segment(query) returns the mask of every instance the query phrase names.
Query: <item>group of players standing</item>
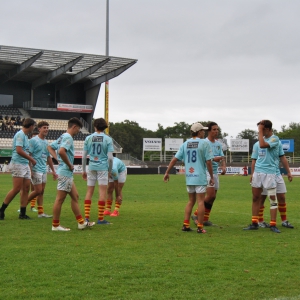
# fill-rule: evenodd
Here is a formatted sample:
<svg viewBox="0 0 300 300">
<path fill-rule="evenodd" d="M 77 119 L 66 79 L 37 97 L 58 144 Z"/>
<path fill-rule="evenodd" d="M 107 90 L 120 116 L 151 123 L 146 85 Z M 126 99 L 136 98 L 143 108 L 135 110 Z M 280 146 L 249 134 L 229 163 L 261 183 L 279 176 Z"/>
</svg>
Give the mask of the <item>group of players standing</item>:
<svg viewBox="0 0 300 300">
<path fill-rule="evenodd" d="M 28 136 L 32 133 L 36 124 L 32 118 L 26 118 L 21 130 L 16 133 L 13 139 L 13 151 L 10 165 L 13 181 L 13 187 L 6 196 L 0 209 L 0 220 L 4 220 L 6 208 L 20 191 L 20 210 L 19 219 L 31 219 L 26 214 L 26 205 L 36 196 L 38 200 L 38 217 L 52 217 L 52 231 L 70 231 L 70 228 L 61 226 L 60 221 L 61 208 L 68 194 L 71 198 L 71 207 L 78 224 L 78 230 L 94 226 L 95 222 L 89 222 L 93 192 L 97 181 L 99 186 L 98 215 L 97 224 L 102 225 L 112 224 L 104 219 L 104 215 L 109 215 L 115 217 L 119 216 L 119 208 L 122 202 L 122 189 L 125 183 L 127 173 L 125 164 L 113 155 L 114 150 L 112 139 L 103 132 L 108 127 L 106 122 L 103 118 L 95 119 L 93 124 L 95 132 L 85 138 L 83 152 L 83 179 L 87 181 L 87 191 L 84 202 L 85 216 L 82 217 L 78 201 L 79 197 L 73 178 L 74 164 L 74 145 L 73 138 L 83 127 L 82 122 L 76 118 L 71 118 L 68 122 L 68 129 L 58 139 L 49 145 L 46 139 L 49 129 L 49 125 L 45 120 L 37 123 L 38 135 L 28 140 Z M 53 179 L 58 179 L 56 197 L 53 207 L 53 216 L 45 214 L 43 210 L 43 196 L 47 178 L 47 163 L 52 171 Z M 112 205 L 114 190 L 116 194 L 115 209 L 111 214 L 110 210 Z M 58 167 L 56 173 L 51 156 L 58 161 Z M 89 167 L 87 172 L 86 160 L 89 155 Z M 33 190 L 29 195 L 30 183 L 34 186 Z"/>
<path fill-rule="evenodd" d="M 184 219 L 182 231 L 193 231 L 190 227 L 190 220 L 193 207 L 197 201 L 197 209 L 192 217 L 197 227 L 197 233 L 207 233 L 203 226 L 211 226 L 213 225 L 209 220 L 210 213 L 219 187 L 218 168 L 221 163 L 221 173 L 223 176 L 226 172 L 225 158 L 222 150 L 222 146 L 217 140 L 219 131 L 218 124 L 214 122 L 210 122 L 206 128 L 201 123 L 194 123 L 191 127 L 191 138 L 181 145 L 180 149 L 170 163 L 163 178 L 165 182 L 169 182 L 169 175 L 170 171 L 180 159 L 185 165 L 186 184 L 189 200 L 185 208 Z M 284 154 L 281 143 L 278 137 L 273 134 L 272 127 L 272 122 L 268 120 L 262 120 L 257 124 L 258 128 L 258 142 L 253 146 L 250 183 L 252 187 L 252 223 L 243 230 L 257 230 L 259 227 L 268 228 L 273 232 L 280 233 L 280 231 L 276 226 L 277 209 L 279 210 L 283 227 L 294 228 L 292 224 L 287 220 L 286 213 L 286 204 L 285 199 L 286 187 L 280 172 L 279 163 L 282 163 L 287 172 L 288 180 L 292 182 L 292 176 L 290 171 L 288 162 Z M 265 223 L 263 217 L 265 196 L 268 196 L 270 201 L 270 211 L 271 219 L 270 224 Z M 205 130 L 208 130 L 208 136 L 204 140 Z"/>
<path fill-rule="evenodd" d="M 6 208 L 20 191 L 20 219 L 31 219 L 26 214 L 26 205 L 36 196 L 38 200 L 38 217 L 52 217 L 44 213 L 43 206 L 43 196 L 47 178 L 47 163 L 52 171 L 53 178 L 58 180 L 56 198 L 53 207 L 52 231 L 67 231 L 71 229 L 60 225 L 60 217 L 62 205 L 68 194 L 71 198 L 71 207 L 78 224 L 78 230 L 94 226 L 96 222 L 90 222 L 90 213 L 94 189 L 97 181 L 99 188 L 98 213 L 98 225 L 110 224 L 103 215 L 118 216 L 120 206 L 122 202 L 122 189 L 126 180 L 126 167 L 122 161 L 113 156 L 114 149 L 111 138 L 103 132 L 108 127 L 104 118 L 94 119 L 94 133 L 86 137 L 83 150 L 83 179 L 87 181 L 87 190 L 84 202 L 85 217 L 82 217 L 78 201 L 79 197 L 73 178 L 74 164 L 74 147 L 73 138 L 82 128 L 81 120 L 72 117 L 68 122 L 68 130 L 55 141 L 49 145 L 46 139 L 49 129 L 49 124 L 44 121 L 37 123 L 38 135 L 28 141 L 28 136 L 34 129 L 35 123 L 34 119 L 29 118 L 24 121 L 22 129 L 15 134 L 13 141 L 13 150 L 10 168 L 13 180 L 13 187 L 6 196 L 0 209 L 0 220 L 4 220 Z M 217 140 L 219 132 L 218 123 L 210 122 L 206 128 L 201 123 L 194 123 L 191 127 L 191 138 L 181 145 L 180 149 L 170 163 L 164 176 L 164 182 L 169 181 L 169 173 L 178 160 L 184 161 L 185 165 L 186 182 L 189 199 L 185 209 L 182 231 L 191 231 L 190 222 L 193 207 L 197 200 L 197 209 L 192 216 L 197 228 L 197 233 L 205 233 L 204 226 L 213 226 L 209 219 L 219 186 L 218 168 L 221 163 L 221 175 L 226 174 L 226 164 L 221 144 Z M 256 230 L 260 227 L 267 227 L 276 233 L 281 233 L 276 226 L 277 209 L 279 210 L 283 226 L 287 228 L 295 228 L 286 218 L 286 204 L 285 199 L 286 187 L 279 168 L 279 163 L 282 163 L 287 172 L 288 180 L 292 182 L 292 176 L 279 139 L 272 131 L 272 122 L 268 120 L 258 122 L 258 142 L 253 146 L 250 182 L 252 186 L 252 223 L 243 230 Z M 271 220 L 269 225 L 263 219 L 264 203 L 267 195 L 270 200 L 270 210 Z M 113 200 L 113 190 L 116 190 L 116 204 L 114 212 L 110 212 Z M 51 156 L 55 158 L 59 163 L 57 171 L 55 171 Z M 89 167 L 86 171 L 86 162 L 89 154 Z M 31 181 L 34 187 L 33 191 L 29 194 Z M 208 130 L 208 136 L 204 140 L 205 130 Z"/>
</svg>

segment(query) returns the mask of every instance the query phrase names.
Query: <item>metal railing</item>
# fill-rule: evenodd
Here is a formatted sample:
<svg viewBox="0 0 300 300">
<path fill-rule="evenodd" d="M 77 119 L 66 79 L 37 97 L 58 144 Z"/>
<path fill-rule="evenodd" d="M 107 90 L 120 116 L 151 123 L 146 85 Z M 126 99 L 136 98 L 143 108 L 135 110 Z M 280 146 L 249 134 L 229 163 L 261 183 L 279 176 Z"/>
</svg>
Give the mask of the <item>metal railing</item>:
<svg viewBox="0 0 300 300">
<path fill-rule="evenodd" d="M 23 108 L 27 110 L 31 107 L 31 101 L 26 101 L 28 102 L 23 102 Z"/>
<path fill-rule="evenodd" d="M 89 132 L 89 127 L 90 127 L 88 123 L 81 117 L 80 116 L 80 121 L 81 121 L 85 129 Z"/>
<path fill-rule="evenodd" d="M 246 164 L 251 163 L 252 159 L 251 160 L 251 155 L 234 155 L 228 156 L 230 155 L 225 155 L 225 159 L 227 164 L 230 163 L 244 163 Z M 174 156 L 172 155 L 167 155 L 153 154 L 149 156 L 149 160 L 155 162 L 170 162 Z M 286 156 L 287 159 L 289 163 L 300 163 L 300 157 L 298 157 Z"/>
<path fill-rule="evenodd" d="M 163 155 L 157 154 L 153 154 L 149 156 L 150 160 L 150 161 L 161 162 L 168 162 L 172 160 L 174 156 L 172 155 L 167 155 L 161 154 Z"/>
<path fill-rule="evenodd" d="M 120 159 L 124 162 L 125 161 L 127 161 L 127 166 L 135 166 L 148 167 L 146 163 L 133 157 L 128 154 L 124 153 L 118 153 L 117 156 Z"/>
</svg>

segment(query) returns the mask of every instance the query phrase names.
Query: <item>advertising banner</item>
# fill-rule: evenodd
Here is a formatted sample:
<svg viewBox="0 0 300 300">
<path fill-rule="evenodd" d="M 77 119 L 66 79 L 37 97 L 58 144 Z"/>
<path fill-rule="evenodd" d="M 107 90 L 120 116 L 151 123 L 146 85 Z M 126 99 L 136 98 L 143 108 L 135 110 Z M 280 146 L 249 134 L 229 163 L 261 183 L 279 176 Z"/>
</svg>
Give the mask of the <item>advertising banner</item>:
<svg viewBox="0 0 300 300">
<path fill-rule="evenodd" d="M 300 168 L 294 168 L 290 167 L 290 172 L 291 170 L 292 175 L 296 175 L 299 176 L 300 174 Z"/>
<path fill-rule="evenodd" d="M 11 157 L 12 155 L 12 149 L 0 149 L 0 157 Z"/>
<path fill-rule="evenodd" d="M 143 138 L 143 151 L 161 151 L 162 149 L 162 139 L 160 138 Z"/>
<path fill-rule="evenodd" d="M 241 167 L 226 167 L 226 175 L 243 175 L 244 173 L 243 168 Z M 178 174 L 185 174 L 185 167 L 183 166 L 176 166 L 177 175 Z M 221 168 L 218 168 L 218 174 L 221 174 L 222 170 Z M 300 168 L 299 171 L 300 173 Z"/>
<path fill-rule="evenodd" d="M 232 175 L 239 174 L 243 174 L 244 172 L 243 173 L 243 168 L 241 167 L 226 167 L 226 175 Z M 218 168 L 218 174 L 221 174 L 222 170 L 221 168 Z"/>
<path fill-rule="evenodd" d="M 280 140 L 283 148 L 284 153 L 285 152 L 294 152 L 294 139 L 286 139 L 284 140 Z"/>
<path fill-rule="evenodd" d="M 222 144 L 222 151 L 226 151 L 228 149 L 227 140 L 228 139 L 217 139 L 218 142 Z"/>
<path fill-rule="evenodd" d="M 71 104 L 57 103 L 57 110 L 59 111 L 74 112 L 89 113 L 93 112 L 93 106 L 91 105 L 85 105 Z"/>
<path fill-rule="evenodd" d="M 249 152 L 249 139 L 231 139 L 230 142 L 230 151 L 233 152 Z"/>
<path fill-rule="evenodd" d="M 183 143 L 183 139 L 179 138 L 181 139 L 176 139 L 166 138 L 165 141 L 165 151 L 178 151 L 180 147 Z"/>
</svg>

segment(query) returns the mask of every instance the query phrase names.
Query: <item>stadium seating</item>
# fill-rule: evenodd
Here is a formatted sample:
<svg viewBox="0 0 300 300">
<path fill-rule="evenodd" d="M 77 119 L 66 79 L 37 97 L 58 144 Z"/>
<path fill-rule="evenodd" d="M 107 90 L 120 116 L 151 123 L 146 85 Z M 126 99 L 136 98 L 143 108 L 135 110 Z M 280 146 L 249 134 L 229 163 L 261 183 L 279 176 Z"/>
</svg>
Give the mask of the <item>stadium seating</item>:
<svg viewBox="0 0 300 300">
<path fill-rule="evenodd" d="M 50 143 L 60 137 L 60 135 L 66 132 L 68 120 L 43 119 L 39 118 L 33 118 L 37 123 L 41 121 L 45 121 L 49 123 L 49 132 L 47 138 L 48 142 Z M 12 139 L 16 132 L 22 128 L 22 126 L 18 126 L 14 125 L 14 130 L 10 130 L 4 131 L 0 130 L 0 148 L 12 148 Z M 83 144 L 86 137 L 90 133 L 85 133 L 79 132 L 74 138 L 74 145 L 75 149 L 81 150 L 83 148 Z M 6 114 L 7 110 L 7 106 L 5 111 L 2 106 L 0 104 L 0 115 L 5 116 L 7 115 L 12 117 L 11 113 Z M 9 111 L 12 112 L 12 110 Z"/>
<path fill-rule="evenodd" d="M 21 116 L 22 114 L 19 110 L 18 108 L 2 105 L 0 105 L 0 115 L 4 116 L 3 117 L 7 115 L 8 116 L 12 116 L 16 117 L 17 116 Z"/>
</svg>

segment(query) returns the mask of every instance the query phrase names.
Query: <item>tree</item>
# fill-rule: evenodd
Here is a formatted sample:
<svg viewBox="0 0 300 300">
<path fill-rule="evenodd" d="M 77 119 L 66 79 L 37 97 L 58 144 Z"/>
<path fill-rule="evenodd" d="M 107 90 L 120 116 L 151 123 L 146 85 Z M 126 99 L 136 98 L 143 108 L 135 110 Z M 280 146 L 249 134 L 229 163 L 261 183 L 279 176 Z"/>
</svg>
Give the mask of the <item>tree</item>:
<svg viewBox="0 0 300 300">
<path fill-rule="evenodd" d="M 257 142 L 258 138 L 258 132 L 254 130 L 248 129 L 246 129 L 242 131 L 235 137 L 238 139 L 249 139 L 249 152 L 252 153 L 253 145 Z"/>
<path fill-rule="evenodd" d="M 118 123 L 110 123 L 110 134 L 112 138 L 116 140 L 116 142 L 120 144 L 123 149 L 123 153 L 128 153 L 132 156 L 140 159 L 142 158 L 143 146 L 143 138 L 148 137 L 155 137 L 155 133 L 151 131 L 144 128 L 140 127 L 138 123 L 134 121 L 125 120 L 125 121 Z"/>
<path fill-rule="evenodd" d="M 158 129 L 155 131 L 148 130 L 139 126 L 138 122 L 127 120 L 122 121 L 124 122 L 110 123 L 110 135 L 120 144 L 123 149 L 123 153 L 128 153 L 132 156 L 141 159 L 143 151 L 143 138 L 159 138 L 163 139 L 168 138 L 181 138 L 185 140 L 191 137 L 190 129 L 192 124 L 189 124 L 185 122 L 175 122 L 173 126 L 169 126 L 165 128 L 158 122 Z M 249 129 L 246 129 L 239 134 L 241 138 L 249 138 L 255 136 L 255 139 L 257 139 L 257 133 Z M 218 138 L 223 139 L 229 134 L 223 133 L 221 128 L 219 125 L 219 134 Z M 206 128 L 211 121 L 198 121 Z M 147 155 L 152 154 L 152 152 L 147 152 Z"/>
<path fill-rule="evenodd" d="M 258 138 L 258 132 L 254 130 L 248 129 L 246 129 L 242 131 L 238 134 L 236 138 L 238 139 L 242 139 L 257 140 Z"/>
</svg>

